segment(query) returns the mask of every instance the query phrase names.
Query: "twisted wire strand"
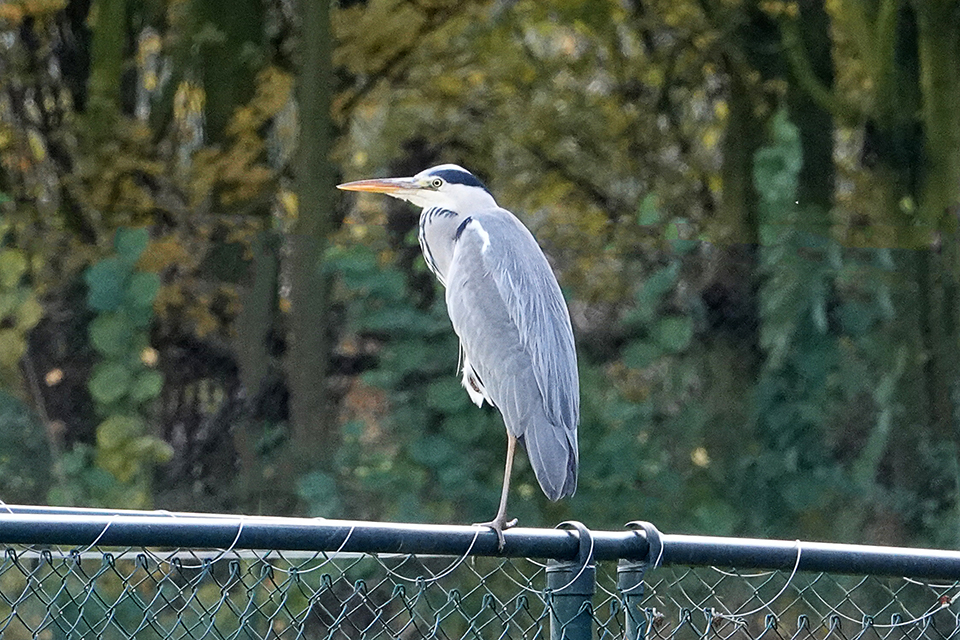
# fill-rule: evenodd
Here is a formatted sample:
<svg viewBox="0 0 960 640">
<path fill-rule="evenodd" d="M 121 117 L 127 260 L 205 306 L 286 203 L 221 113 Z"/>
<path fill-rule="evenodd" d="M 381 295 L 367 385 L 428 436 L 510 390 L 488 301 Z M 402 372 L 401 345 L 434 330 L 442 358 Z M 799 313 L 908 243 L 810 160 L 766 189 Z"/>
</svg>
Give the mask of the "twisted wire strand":
<svg viewBox="0 0 960 640">
<path fill-rule="evenodd" d="M 416 578 L 412 579 L 403 575 L 381 563 L 388 575 L 407 582 L 416 583 L 422 581 L 429 583 L 435 582 L 447 576 L 465 561 L 470 554 L 477 540 L 482 529 L 478 527 L 470 544 L 464 553 L 456 559 L 453 563 L 438 574 L 434 575 L 429 578 Z"/>
<path fill-rule="evenodd" d="M 595 545 L 594 538 L 590 535 L 590 545 L 588 553 L 584 562 L 579 568 L 576 574 L 567 583 L 552 591 L 563 591 L 572 585 L 580 578 L 592 559 Z M 542 597 L 544 592 L 543 590 L 537 590 L 521 583 L 511 577 L 508 573 L 504 572 L 504 575 L 512 582 L 524 591 L 535 594 Z M 528 559 L 533 564 L 541 568 L 545 569 L 548 565 L 538 563 Z"/>
<path fill-rule="evenodd" d="M 925 621 L 937 613 L 952 606 L 955 601 L 960 597 L 960 590 L 950 598 L 943 597 L 939 598 L 936 604 L 928 608 L 926 612 L 907 620 L 902 620 L 898 622 L 892 622 L 888 624 L 880 624 L 870 621 L 868 626 L 879 629 L 893 629 L 908 626 L 915 625 Z M 835 607 L 825 602 L 823 603 L 830 607 L 834 615 L 850 622 L 864 626 L 866 621 L 862 618 L 858 620 L 841 612 Z M 907 578 L 901 578 L 910 583 L 918 584 L 928 586 L 924 583 Z"/>
<path fill-rule="evenodd" d="M 274 567 L 274 570 L 288 575 L 293 573 L 304 574 L 310 573 L 323 567 L 334 560 L 337 555 L 342 552 L 355 530 L 356 525 L 351 525 L 344 539 L 336 550 L 328 555 L 328 552 L 318 552 L 311 558 L 302 563 L 311 562 L 321 555 L 327 556 L 324 562 L 305 570 L 301 569 L 287 569 Z M 267 562 L 267 555 L 273 551 L 269 551 L 261 558 L 257 558 L 262 562 Z"/>
<path fill-rule="evenodd" d="M 708 608 L 720 617 L 730 620 L 738 625 L 746 625 L 747 622 L 745 618 L 770 608 L 773 603 L 784 593 L 792 582 L 798 571 L 801 558 L 801 542 L 796 540 L 797 555 L 793 568 L 782 588 L 770 599 L 751 611 L 743 612 L 718 612 L 714 609 Z M 699 608 L 696 602 L 687 593 L 678 582 L 677 587 L 690 603 Z"/>
<path fill-rule="evenodd" d="M 88 552 L 95 547 L 107 532 L 113 522 L 115 522 L 119 516 L 118 514 L 113 514 L 106 522 L 103 528 L 93 541 L 81 551 L 77 552 L 81 555 Z"/>
</svg>

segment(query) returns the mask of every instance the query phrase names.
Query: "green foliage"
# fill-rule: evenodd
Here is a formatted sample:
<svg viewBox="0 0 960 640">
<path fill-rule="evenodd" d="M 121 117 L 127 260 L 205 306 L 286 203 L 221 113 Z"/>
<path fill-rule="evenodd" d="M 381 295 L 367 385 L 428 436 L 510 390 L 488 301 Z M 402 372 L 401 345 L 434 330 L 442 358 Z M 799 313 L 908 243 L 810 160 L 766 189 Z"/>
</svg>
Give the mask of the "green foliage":
<svg viewBox="0 0 960 640">
<path fill-rule="evenodd" d="M 25 284 L 28 268 L 27 256 L 22 250 L 11 247 L 1 247 L 0 252 L 0 381 L 7 389 L 18 389 L 20 385 L 19 364 L 27 349 L 27 339 L 29 332 L 41 319 L 43 311 L 33 288 Z"/>
<path fill-rule="evenodd" d="M 668 250 L 664 251 L 660 263 L 643 276 L 634 294 L 634 303 L 624 316 L 623 323 L 626 329 L 634 334 L 633 339 L 623 348 L 623 362 L 631 367 L 641 369 L 647 367 L 661 357 L 684 352 L 690 347 L 694 337 L 695 327 L 693 301 L 684 299 L 678 293 L 684 256 L 696 246 L 697 241 L 684 238 L 680 229 L 685 225 L 685 221 L 681 219 L 663 222 Z M 662 221 L 664 217 L 657 207 L 657 197 L 653 194 L 648 194 L 641 203 L 638 218 L 651 225 L 654 221 Z"/>
<path fill-rule="evenodd" d="M 674 353 L 684 351 L 692 342 L 694 327 L 692 318 L 688 316 L 667 316 L 659 319 L 652 328 L 651 335 L 656 344 L 665 350 Z"/>
<path fill-rule="evenodd" d="M 88 306 L 95 311 L 114 311 L 122 304 L 126 281 L 132 273 L 132 265 L 126 263 L 118 258 L 107 258 L 91 266 L 87 271 L 84 278 L 88 288 Z"/>
<path fill-rule="evenodd" d="M 81 481 L 78 491 L 61 491 L 58 499 L 73 502 L 84 499 L 83 487 L 92 486 L 96 492 L 89 497 L 101 500 L 107 495 L 135 501 L 122 503 L 127 507 L 145 507 L 150 503 L 150 476 L 155 465 L 169 460 L 172 453 L 170 446 L 159 438 L 147 434 L 150 405 L 161 393 L 164 377 L 145 360 L 150 351 L 148 331 L 153 318 L 153 303 L 159 290 L 159 278 L 156 274 L 137 270 L 137 263 L 148 245 L 149 235 L 146 228 L 117 230 L 114 241 L 115 253 L 92 265 L 83 276 L 87 286 L 87 305 L 98 314 L 89 322 L 88 333 L 90 342 L 100 359 L 93 367 L 88 383 L 88 389 L 102 419 L 96 429 L 96 446 L 92 453 L 74 453 L 75 476 Z M 94 463 L 101 470 L 108 472 L 114 480 L 102 491 L 94 484 L 83 481 L 90 473 L 95 479 L 101 476 L 83 468 L 85 462 Z"/>
<path fill-rule="evenodd" d="M 132 270 L 147 247 L 149 240 L 149 234 L 148 230 L 144 228 L 130 229 L 120 228 L 114 236 L 114 248 L 117 255 L 116 259 Z"/>
<path fill-rule="evenodd" d="M 667 295 L 673 291 L 679 281 L 680 271 L 682 264 L 680 260 L 670 260 L 667 264 L 658 268 L 644 278 L 642 284 L 636 292 L 636 304 L 627 317 L 627 324 L 646 324 L 652 322 L 665 299 Z"/>
<path fill-rule="evenodd" d="M 86 506 L 117 509 L 117 505 L 130 506 L 149 504 L 150 496 L 142 483 L 123 483 L 112 473 L 97 463 L 97 452 L 95 447 L 79 442 L 72 449 L 61 456 L 57 462 L 58 472 L 62 479 L 51 488 L 47 498 L 51 504 L 69 506 Z"/>
<path fill-rule="evenodd" d="M 342 517 L 343 511 L 343 505 L 340 499 L 336 479 L 328 474 L 318 471 L 314 471 L 302 476 L 298 484 L 298 493 L 300 497 L 309 507 L 308 516 L 315 517 L 326 517 L 333 518 Z"/>
<path fill-rule="evenodd" d="M 231 345 L 241 344 L 282 399 L 289 390 L 271 358 L 299 347 L 290 332 L 291 248 L 307 207 L 339 215 L 346 209 L 289 190 L 293 168 L 295 143 L 320 153 L 337 130 L 336 159 L 351 178 L 384 174 L 393 167 L 452 160 L 479 172 L 501 203 L 528 223 L 555 266 L 574 310 L 582 375 L 581 480 L 577 496 L 556 506 L 543 499 L 521 454 L 510 502 L 525 524 L 550 524 L 568 516 L 615 528 L 638 513 L 666 529 L 956 544 L 959 392 L 957 383 L 958 271 L 951 207 L 957 200 L 957 73 L 952 74 L 957 25 L 931 13 L 951 3 L 883 3 L 881 12 L 849 3 L 646 2 L 517 0 L 506 4 L 377 0 L 332 7 L 338 72 L 332 120 L 297 117 L 296 76 L 282 68 L 254 68 L 270 58 L 285 66 L 304 25 L 260 18 L 264 7 L 247 5 L 233 28 L 219 20 L 220 1 L 125 6 L 108 20 L 80 20 L 95 44 L 92 79 L 78 66 L 58 65 L 49 8 L 16 4 L 0 78 L 5 108 L 0 115 L 0 177 L 4 240 L 0 253 L 0 386 L 14 394 L 25 364 L 37 366 L 38 397 L 72 449 L 56 461 L 54 501 L 119 506 L 148 505 L 153 489 L 143 478 L 168 449 L 148 434 L 164 379 L 148 359 L 148 334 L 185 336 L 227 352 L 214 373 L 232 376 Z M 496 410 L 470 405 L 454 370 L 458 349 L 438 291 L 424 284 L 422 263 L 409 264 L 416 232 L 401 247 L 383 242 L 383 203 L 360 199 L 324 265 L 337 284 L 321 324 L 348 368 L 330 371 L 343 443 L 331 467 L 284 479 L 314 514 L 462 522 L 488 518 L 496 505 L 503 459 L 503 428 Z M 229 431 L 238 452 L 196 450 L 213 482 L 240 484 L 221 470 L 238 466 L 252 485 L 289 430 L 273 414 L 244 450 L 241 429 Z M 19 459 L 1 456 L 20 428 L 34 445 L 40 436 L 12 413 L 0 434 L 0 474 L 24 475 Z M 249 406 L 219 388 L 203 408 L 246 420 Z M 256 279 L 258 313 L 247 329 L 235 320 L 251 275 Z M 267 232 L 279 243 L 248 274 L 250 238 Z M 11 87 L 44 86 L 43 123 Z M 137 97 L 137 118 L 126 116 L 118 97 L 120 71 Z M 293 446 L 314 451 L 329 444 L 308 428 Z M 90 86 L 89 113 L 77 113 L 70 92 Z M 225 51 L 244 55 L 219 69 L 205 63 Z M 271 511 L 290 507 L 264 498 L 241 506 Z M 70 293 L 82 273 L 86 305 Z M 115 238 L 111 256 L 94 254 L 108 237 Z M 268 396 L 268 410 L 282 413 L 285 403 Z M 86 328 L 88 341 L 69 332 L 70 323 Z M 161 291 L 157 273 L 177 274 Z M 308 347 L 301 363 L 320 359 Z"/>
<path fill-rule="evenodd" d="M 113 358 L 129 352 L 133 344 L 136 328 L 128 315 L 114 312 L 105 312 L 96 316 L 89 326 L 89 335 L 92 345 L 100 353 Z"/>
<path fill-rule="evenodd" d="M 847 469 L 836 460 L 830 444 L 835 441 L 828 430 L 841 406 L 844 391 L 837 384 L 844 362 L 858 356 L 844 348 L 870 328 L 873 307 L 862 302 L 837 305 L 837 280 L 855 264 L 817 227 L 818 212 L 795 203 L 802 160 L 798 131 L 781 110 L 771 121 L 770 142 L 755 154 L 754 179 L 760 198 L 760 267 L 764 278 L 760 294 L 760 344 L 767 356 L 755 392 L 755 421 L 760 451 L 744 480 L 753 490 L 744 492 L 755 504 L 782 505 L 776 518 L 762 525 L 763 529 L 779 535 L 809 527 L 811 535 L 822 535 L 817 527 L 830 527 L 830 511 L 852 501 L 854 487 Z M 830 306 L 839 307 L 840 326 L 830 318 Z M 857 511 L 849 509 L 848 522 L 857 520 Z M 859 381 L 869 387 L 869 375 Z"/>
<path fill-rule="evenodd" d="M 152 306 L 160 287 L 159 277 L 154 273 L 136 271 L 135 266 L 143 252 L 149 239 L 149 232 L 145 227 L 136 229 L 119 229 L 116 234 L 115 246 L 117 255 L 106 258 L 94 264 L 85 272 L 84 279 L 88 288 L 87 304 L 91 309 L 101 312 L 115 312 L 125 314 L 137 328 L 142 329 L 149 325 L 152 315 L 144 310 L 152 310 Z"/>
<path fill-rule="evenodd" d="M 808 497 L 815 492 L 825 497 L 829 488 L 811 481 L 815 478 L 828 479 L 818 468 L 827 460 L 824 427 L 830 400 L 829 377 L 837 361 L 836 337 L 829 332 L 825 314 L 833 272 L 826 257 L 829 241 L 804 231 L 800 223 L 811 214 L 795 204 L 802 159 L 798 130 L 781 110 L 771 121 L 769 144 L 757 151 L 754 160 L 754 182 L 760 198 L 760 263 L 764 279 L 760 294 L 760 343 L 766 354 L 765 364 L 756 389 L 755 421 L 761 450 L 746 480 L 755 486 L 750 498 L 768 504 L 781 500 L 784 514 L 775 527 L 795 530 L 798 516 L 818 506 Z"/>
<path fill-rule="evenodd" d="M 761 267 L 766 278 L 764 289 L 761 293 L 761 313 L 764 319 L 760 345 L 768 352 L 768 368 L 775 370 L 782 368 L 790 352 L 793 338 L 808 325 L 812 332 L 823 335 L 827 330 L 826 309 L 833 270 L 827 253 L 831 248 L 829 240 L 806 231 L 804 222 L 813 212 L 802 210 L 796 203 L 798 176 L 801 166 L 801 152 L 798 130 L 789 121 L 785 112 L 781 111 L 773 119 L 771 125 L 771 144 L 757 152 L 754 164 L 754 180 L 761 198 L 760 208 Z"/>
<path fill-rule="evenodd" d="M 115 403 L 128 394 L 132 375 L 125 363 L 114 361 L 98 363 L 94 368 L 88 387 L 93 399 L 103 407 L 108 407 Z"/>
<path fill-rule="evenodd" d="M 128 486 L 136 485 L 141 476 L 155 464 L 169 460 L 171 453 L 169 445 L 156 437 L 143 435 L 147 425 L 142 417 L 135 415 L 112 414 L 99 424 L 97 431 L 96 461 L 98 466 L 108 471 L 121 483 Z"/>
<path fill-rule="evenodd" d="M 640 205 L 637 212 L 637 224 L 641 226 L 651 226 L 658 225 L 661 220 L 661 210 L 659 206 L 659 200 L 656 194 L 652 192 L 646 195 L 641 201 Z"/>
<path fill-rule="evenodd" d="M 38 504 L 44 501 L 51 479 L 51 460 L 44 429 L 28 406 L 6 391 L 0 391 L 0 495 L 6 503 Z"/>
<path fill-rule="evenodd" d="M 356 244 L 347 248 L 332 248 L 326 266 L 339 275 L 341 296 L 350 301 L 346 327 L 363 335 L 378 338 L 378 365 L 363 374 L 360 392 L 368 395 L 385 394 L 389 409 L 379 422 L 350 422 L 345 425 L 338 466 L 342 505 L 354 505 L 352 516 L 402 518 L 417 521 L 478 521 L 490 518 L 495 510 L 505 447 L 504 429 L 498 415 L 490 407 L 480 409 L 470 403 L 456 373 L 458 346 L 439 294 L 429 306 L 419 307 L 403 272 L 391 267 L 381 267 L 370 249 Z M 535 517 L 538 500 L 534 494 L 522 503 L 531 520 Z M 518 485 L 535 481 L 521 462 Z M 321 491 L 314 510 L 319 512 L 330 499 Z"/>
</svg>

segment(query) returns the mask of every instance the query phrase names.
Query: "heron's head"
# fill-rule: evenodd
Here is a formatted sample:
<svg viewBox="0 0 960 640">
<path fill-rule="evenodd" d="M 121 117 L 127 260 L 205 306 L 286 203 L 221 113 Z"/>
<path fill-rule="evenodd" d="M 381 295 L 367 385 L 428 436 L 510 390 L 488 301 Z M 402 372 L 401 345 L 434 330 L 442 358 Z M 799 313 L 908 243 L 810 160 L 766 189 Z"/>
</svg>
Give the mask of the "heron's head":
<svg viewBox="0 0 960 640">
<path fill-rule="evenodd" d="M 412 177 L 361 180 L 338 185 L 343 190 L 382 193 L 407 201 L 424 208 L 438 207 L 461 213 L 472 209 L 496 206 L 493 197 L 480 180 L 468 171 L 457 165 L 451 164 L 444 164 L 424 170 Z"/>
</svg>

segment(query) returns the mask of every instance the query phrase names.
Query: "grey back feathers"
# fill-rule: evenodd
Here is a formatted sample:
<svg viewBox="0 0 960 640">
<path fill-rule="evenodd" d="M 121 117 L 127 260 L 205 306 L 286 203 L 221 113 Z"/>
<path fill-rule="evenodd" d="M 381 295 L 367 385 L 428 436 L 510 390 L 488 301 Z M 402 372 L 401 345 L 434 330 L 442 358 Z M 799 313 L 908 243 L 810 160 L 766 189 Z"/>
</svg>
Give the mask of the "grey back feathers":
<svg viewBox="0 0 960 640">
<path fill-rule="evenodd" d="M 579 418 L 579 386 L 573 334 L 567 308 L 550 266 L 531 233 L 512 213 L 496 206 L 485 187 L 469 173 L 450 164 L 423 172 L 459 186 L 457 202 L 467 201 L 463 207 L 425 207 L 420 218 L 420 240 L 427 264 L 446 287 L 446 301 L 451 321 L 461 343 L 464 362 L 464 384 L 475 399 L 481 396 L 500 410 L 508 431 L 522 441 L 542 490 L 552 501 L 575 493 L 578 462 L 577 425 Z M 482 190 L 484 197 L 472 198 L 473 189 Z"/>
</svg>

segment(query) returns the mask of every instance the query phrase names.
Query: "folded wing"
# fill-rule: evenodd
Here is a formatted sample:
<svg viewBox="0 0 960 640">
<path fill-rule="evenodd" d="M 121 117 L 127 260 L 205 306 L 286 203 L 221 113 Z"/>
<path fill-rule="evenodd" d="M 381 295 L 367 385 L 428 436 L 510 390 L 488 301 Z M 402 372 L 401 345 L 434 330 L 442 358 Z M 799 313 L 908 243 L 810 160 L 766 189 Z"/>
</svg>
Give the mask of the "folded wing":
<svg viewBox="0 0 960 640">
<path fill-rule="evenodd" d="M 473 215 L 458 236 L 446 282 L 448 311 L 467 360 L 482 385 L 484 397 L 500 410 L 507 429 L 523 443 L 537 478 L 545 494 L 553 501 L 575 493 L 578 463 L 577 426 L 579 415 L 579 386 L 573 336 L 567 308 L 551 267 L 531 234 L 512 214 L 503 210 L 493 210 L 482 215 Z"/>
</svg>

